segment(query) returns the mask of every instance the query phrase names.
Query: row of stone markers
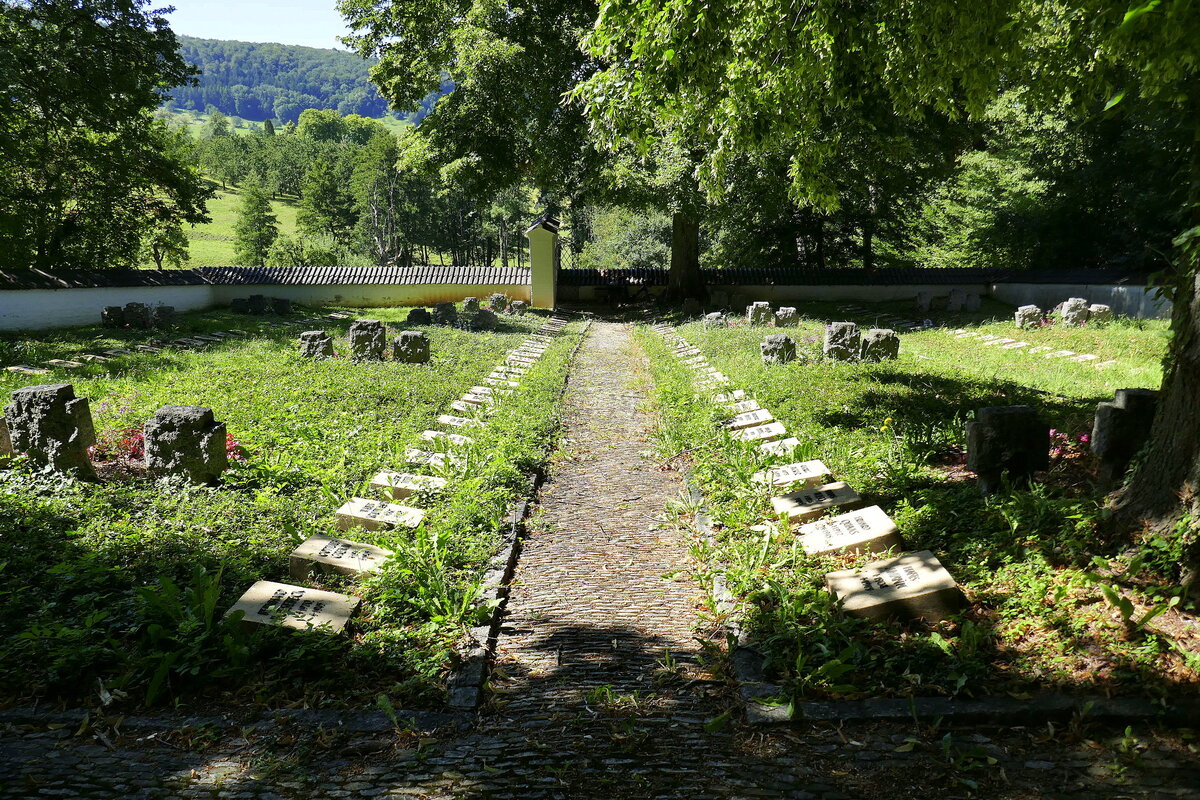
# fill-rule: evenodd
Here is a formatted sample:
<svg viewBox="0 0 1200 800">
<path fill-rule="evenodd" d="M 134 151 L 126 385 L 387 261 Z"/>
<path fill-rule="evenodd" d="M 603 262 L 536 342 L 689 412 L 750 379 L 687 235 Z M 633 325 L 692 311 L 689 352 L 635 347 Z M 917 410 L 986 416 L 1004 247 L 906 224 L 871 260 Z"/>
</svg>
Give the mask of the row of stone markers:
<svg viewBox="0 0 1200 800">
<path fill-rule="evenodd" d="M 896 523 L 876 504 L 865 508 L 863 500 L 855 490 L 842 481 L 831 481 L 831 472 L 819 459 L 769 467 L 754 474 L 752 480 L 771 492 L 771 506 L 776 513 L 801 522 L 799 533 L 802 547 L 809 556 L 883 552 L 902 548 L 903 543 Z M 856 569 L 835 571 L 825 574 L 826 588 L 840 601 L 845 612 L 862 618 L 922 618 L 932 623 L 960 609 L 965 598 L 950 574 L 931 551 L 919 551 L 868 563 Z M 799 440 L 786 437 L 786 428 L 742 390 L 729 390 L 729 379 L 710 366 L 699 349 L 664 324 L 653 328 L 667 339 L 674 355 L 698 374 L 697 386 L 734 414 L 726 425 L 736 440 L 758 443 L 758 450 L 766 456 L 782 457 L 792 454 Z M 832 509 L 847 512 L 836 516 L 820 518 Z"/>
<path fill-rule="evenodd" d="M 419 435 L 422 442 L 444 446 L 440 453 L 414 447 L 404 450 L 405 465 L 438 472 L 464 461 L 454 450 L 472 445 L 474 439 L 456 431 L 484 425 L 494 406 L 520 386 L 520 379 L 544 354 L 553 336 L 559 335 L 569 320 L 555 316 L 506 356 L 505 361 L 485 379 L 486 386 L 476 386 L 450 406 L 457 413 L 438 416 L 438 424 L 451 430 L 426 430 Z M 240 614 L 241 622 L 252 629 L 263 624 L 301 630 L 314 629 L 333 634 L 341 633 L 361 602 L 356 596 L 271 581 L 258 581 L 226 612 L 226 616 Z M 449 482 L 444 476 L 383 469 L 371 479 L 370 486 L 386 499 L 353 497 L 338 508 L 334 515 L 335 526 L 342 531 L 414 528 L 424 521 L 425 508 L 393 502 L 399 500 L 417 504 L 444 490 Z M 315 535 L 306 540 L 289 555 L 289 575 L 294 580 L 307 581 L 314 571 L 354 575 L 378 571 L 393 553 L 385 548 L 331 536 Z M 419 332 L 406 332 L 396 341 L 398 349 L 406 334 Z"/>
<path fill-rule="evenodd" d="M 1039 306 L 1030 304 L 1018 307 L 1014 315 L 1016 327 L 1024 329 L 1044 326 L 1049 314 L 1057 314 L 1062 326 L 1079 327 L 1089 324 L 1094 326 L 1107 324 L 1113 320 L 1113 313 L 1110 306 L 1103 304 L 1091 304 L 1087 299 L 1074 297 L 1059 304 L 1048 312 L 1044 312 Z"/>
<path fill-rule="evenodd" d="M 931 291 L 918 291 L 915 300 L 915 310 L 926 312 L 936 309 L 943 309 L 948 312 L 976 312 L 980 310 L 981 304 L 981 298 L 979 294 L 967 292 L 962 289 L 952 289 L 946 298 L 935 298 Z"/>
<path fill-rule="evenodd" d="M 1000 350 L 1019 351 L 1028 355 L 1039 355 L 1048 359 L 1063 358 L 1076 363 L 1091 363 L 1094 368 L 1104 368 L 1119 363 L 1115 360 L 1100 361 L 1100 356 L 1092 354 L 1079 354 L 1069 350 L 1057 350 L 1052 347 L 1044 346 L 1030 347 L 1030 343 L 1007 337 L 962 329 L 956 329 L 950 333 L 958 339 L 975 341 L 984 347 L 995 347 Z"/>
</svg>

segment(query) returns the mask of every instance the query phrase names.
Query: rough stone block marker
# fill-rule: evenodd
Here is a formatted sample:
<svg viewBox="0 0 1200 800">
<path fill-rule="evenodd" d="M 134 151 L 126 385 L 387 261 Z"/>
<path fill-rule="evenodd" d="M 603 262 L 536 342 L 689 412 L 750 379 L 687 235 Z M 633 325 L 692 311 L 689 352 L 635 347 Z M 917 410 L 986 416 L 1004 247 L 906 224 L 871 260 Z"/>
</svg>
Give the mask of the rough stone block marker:
<svg viewBox="0 0 1200 800">
<path fill-rule="evenodd" d="M 386 346 L 386 329 L 382 321 L 369 319 L 356 319 L 351 325 L 349 331 L 349 341 L 352 360 L 360 361 L 373 360 L 383 360 Z"/>
<path fill-rule="evenodd" d="M 1028 329 L 1035 328 L 1040 326 L 1043 318 L 1043 313 L 1041 308 L 1035 305 L 1024 305 L 1017 308 L 1014 316 L 1016 327 L 1023 329 Z"/>
<path fill-rule="evenodd" d="M 693 317 L 703 313 L 703 307 L 699 300 L 695 298 L 685 298 L 681 305 L 681 313 L 687 317 Z"/>
<path fill-rule="evenodd" d="M 812 486 L 825 482 L 831 475 L 830 470 L 819 459 L 783 465 L 754 473 L 752 477 L 753 482 L 765 484 L 773 488 L 788 487 L 797 484 L 801 484 L 806 487 Z"/>
<path fill-rule="evenodd" d="M 507 310 L 510 302 L 508 297 L 502 293 L 493 293 L 489 298 L 488 307 L 494 312 L 502 312 Z"/>
<path fill-rule="evenodd" d="M 392 500 L 398 500 L 422 492 L 436 492 L 444 490 L 448 484 L 447 479 L 435 476 L 416 475 L 385 470 L 376 474 L 372 479 L 370 484 L 371 488 L 379 492 L 384 496 Z"/>
<path fill-rule="evenodd" d="M 718 328 L 722 328 L 726 327 L 725 315 L 720 312 L 712 312 L 703 316 L 703 329 Z"/>
<path fill-rule="evenodd" d="M 981 306 L 981 298 L 979 294 L 975 293 L 966 293 L 964 308 L 966 312 L 976 312 L 980 310 Z"/>
<path fill-rule="evenodd" d="M 248 303 L 249 313 L 256 314 L 266 314 L 269 308 L 269 302 L 265 295 L 251 295 L 247 301 Z"/>
<path fill-rule="evenodd" d="M 767 336 L 760 345 L 761 357 L 764 364 L 786 364 L 795 360 L 797 354 L 795 341 L 785 334 L 772 334 Z"/>
<path fill-rule="evenodd" d="M 826 358 L 842 361 L 852 361 L 858 358 L 861 348 L 860 334 L 858 326 L 851 322 L 834 322 L 827 325 L 825 329 L 823 351 Z"/>
<path fill-rule="evenodd" d="M 1113 317 L 1113 313 L 1110 306 L 1103 304 L 1090 304 L 1089 309 L 1088 320 L 1089 324 L 1102 325 L 1106 324 L 1112 321 Z"/>
<path fill-rule="evenodd" d="M 151 308 L 141 303 L 134 302 L 126 304 L 123 313 L 125 324 L 131 327 L 141 329 L 147 329 L 152 327 L 153 317 L 153 312 Z"/>
<path fill-rule="evenodd" d="M 966 304 L 967 296 L 965 291 L 961 289 L 951 289 L 946 308 L 947 312 L 960 312 L 964 310 Z"/>
<path fill-rule="evenodd" d="M 1133 388 L 1116 390 L 1114 401 L 1098 403 L 1091 439 L 1091 450 L 1101 459 L 1100 470 L 1100 479 L 1108 485 L 1121 479 L 1132 459 L 1149 439 L 1151 426 L 1157 409 L 1158 392 L 1154 390 Z"/>
<path fill-rule="evenodd" d="M 356 527 L 360 527 L 366 530 L 384 530 L 399 527 L 415 527 L 420 524 L 424 516 L 424 510 L 386 502 L 360 498 L 352 498 L 340 507 L 335 513 L 335 524 L 339 530 L 350 530 Z"/>
<path fill-rule="evenodd" d="M 525 315 L 528 309 L 528 305 L 526 301 L 518 300 L 514 300 L 509 306 L 508 310 L 510 314 L 521 316 Z"/>
<path fill-rule="evenodd" d="M 987 495 L 1001 489 L 1003 475 L 1007 474 L 1013 483 L 1026 483 L 1035 471 L 1046 469 L 1049 465 L 1049 428 L 1040 418 L 1035 409 L 1029 406 L 1010 406 L 1006 407 L 988 407 L 977 410 L 975 419 L 967 423 L 967 468 L 978 475 L 980 490 Z"/>
<path fill-rule="evenodd" d="M 1087 322 L 1090 312 L 1090 304 L 1085 298 L 1070 298 L 1061 305 L 1061 314 L 1062 324 L 1069 326 L 1082 326 Z"/>
<path fill-rule="evenodd" d="M 433 319 L 437 324 L 446 325 L 453 325 L 457 323 L 458 319 L 458 313 L 454 303 L 446 302 L 435 304 Z"/>
<path fill-rule="evenodd" d="M 95 443 L 94 426 L 87 398 L 75 398 L 73 387 L 69 384 L 50 384 L 25 387 L 12 392 L 12 402 L 3 410 L 13 450 L 27 455 L 33 463 L 64 472 L 74 472 L 84 478 L 92 478 L 95 474 L 86 449 Z"/>
<path fill-rule="evenodd" d="M 260 625 L 306 630 L 312 629 L 339 635 L 361 602 L 359 598 L 332 592 L 268 581 L 258 581 L 250 587 L 226 613 L 226 617 L 242 611 L 241 625 L 245 628 L 255 631 Z"/>
<path fill-rule="evenodd" d="M 770 412 L 764 409 L 753 410 L 735 415 L 726 425 L 726 427 L 734 430 L 752 427 L 771 422 L 775 419 Z"/>
<path fill-rule="evenodd" d="M 433 323 L 433 317 L 427 309 L 423 308 L 413 308 L 408 313 L 406 320 L 406 324 L 421 325 L 427 325 Z"/>
<path fill-rule="evenodd" d="M 269 302 L 270 310 L 274 313 L 281 316 L 292 314 L 291 302 L 289 298 L 284 298 L 272 297 Z"/>
<path fill-rule="evenodd" d="M 307 580 L 314 571 L 354 575 L 359 573 L 379 571 L 386 560 L 393 555 L 392 551 L 368 544 L 315 534 L 291 552 L 289 558 L 289 574 L 293 579 Z"/>
<path fill-rule="evenodd" d="M 0 467 L 4 467 L 13 454 L 12 443 L 7 423 L 4 417 L 0 415 Z"/>
<path fill-rule="evenodd" d="M 747 322 L 751 325 L 770 325 L 774 318 L 774 314 L 769 303 L 765 301 L 752 302 L 747 308 Z"/>
<path fill-rule="evenodd" d="M 870 329 L 862 338 L 860 353 L 860 357 L 862 361 L 877 362 L 897 359 L 900 346 L 899 336 L 894 330 L 886 329 Z"/>
<path fill-rule="evenodd" d="M 430 340 L 425 333 L 418 331 L 403 331 L 393 341 L 394 358 L 397 362 L 408 363 L 427 363 L 430 358 Z"/>
<path fill-rule="evenodd" d="M 799 320 L 799 316 L 796 307 L 781 307 L 776 311 L 775 318 L 776 327 L 797 327 Z"/>
<path fill-rule="evenodd" d="M 814 518 L 831 508 L 857 508 L 862 502 L 859 494 L 844 482 L 840 481 L 814 487 L 809 487 L 771 498 L 772 509 L 778 514 L 786 514 L 794 519 L 802 521 Z"/>
<path fill-rule="evenodd" d="M 333 358 L 335 354 L 334 345 L 332 336 L 321 330 L 301 332 L 299 339 L 300 352 L 302 356 L 318 360 L 322 359 Z"/>
<path fill-rule="evenodd" d="M 228 465 L 226 424 L 215 421 L 212 409 L 196 406 L 165 405 L 156 411 L 154 418 L 145 423 L 143 430 L 146 469 L 156 476 L 181 476 L 194 483 L 204 484 L 216 482 Z"/>
<path fill-rule="evenodd" d="M 902 546 L 899 530 L 894 521 L 876 504 L 865 508 L 803 525 L 799 529 L 801 545 L 806 553 L 813 556 L 834 553 L 883 552 Z"/>
<path fill-rule="evenodd" d="M 772 441 L 783 437 L 786 433 L 786 428 L 781 422 L 771 422 L 766 424 L 732 431 L 732 437 L 737 440 L 751 443 Z"/>
<path fill-rule="evenodd" d="M 928 291 L 918 291 L 916 297 L 915 307 L 918 312 L 927 312 L 932 309 L 933 299 L 932 293 Z"/>
<path fill-rule="evenodd" d="M 478 311 L 480 307 L 480 302 L 478 298 L 473 296 L 471 297 L 465 297 L 462 302 L 462 311 L 465 313 L 473 313 Z"/>
<path fill-rule="evenodd" d="M 114 328 L 122 327 L 124 324 L 124 309 L 120 306 L 108 306 L 102 308 L 101 317 L 101 323 L 103 327 Z"/>
<path fill-rule="evenodd" d="M 480 331 L 488 331 L 495 330 L 499 322 L 495 312 L 489 309 L 482 308 L 467 316 L 468 326 L 471 330 Z"/>
<path fill-rule="evenodd" d="M 896 618 L 907 619 L 921 618 L 929 622 L 944 619 L 962 607 L 964 599 L 954 580 L 934 554 L 929 551 L 919 551 L 867 564 L 860 569 L 830 572 L 825 575 L 826 586 L 843 605 L 843 611 L 852 616 L 870 619 Z"/>
<path fill-rule="evenodd" d="M 173 325 L 175 321 L 175 307 L 167 305 L 158 305 L 153 310 L 153 322 L 154 326 L 161 329 L 169 327 Z"/>
</svg>

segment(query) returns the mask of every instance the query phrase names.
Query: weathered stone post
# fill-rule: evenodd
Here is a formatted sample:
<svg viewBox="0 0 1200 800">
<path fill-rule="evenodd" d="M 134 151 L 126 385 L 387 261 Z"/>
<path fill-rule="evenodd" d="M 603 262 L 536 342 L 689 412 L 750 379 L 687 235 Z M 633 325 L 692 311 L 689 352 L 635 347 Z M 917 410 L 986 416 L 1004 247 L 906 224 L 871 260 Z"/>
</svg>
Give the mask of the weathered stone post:
<svg viewBox="0 0 1200 800">
<path fill-rule="evenodd" d="M 290 299 L 274 297 L 270 299 L 270 307 L 274 314 L 281 315 L 287 315 L 292 312 Z"/>
<path fill-rule="evenodd" d="M 1041 324 L 1043 315 L 1041 308 L 1035 305 L 1025 305 L 1018 308 L 1015 313 L 1015 322 L 1018 328 L 1025 329 L 1036 328 Z"/>
<path fill-rule="evenodd" d="M 418 324 L 427 325 L 433 323 L 433 318 L 429 311 L 425 308 L 419 307 L 410 310 L 406 318 L 406 324 Z"/>
<path fill-rule="evenodd" d="M 797 354 L 795 341 L 785 334 L 772 334 L 767 336 L 760 345 L 761 356 L 764 364 L 786 364 L 795 360 Z"/>
<path fill-rule="evenodd" d="M 480 306 L 480 302 L 478 298 L 473 296 L 469 296 L 464 298 L 462 302 L 462 311 L 466 314 L 473 313 L 479 310 Z"/>
<path fill-rule="evenodd" d="M 681 313 L 686 317 L 693 317 L 703 313 L 703 307 L 699 300 L 693 297 L 688 297 L 683 300 L 681 306 Z"/>
<path fill-rule="evenodd" d="M 101 322 L 104 327 L 115 328 L 124 326 L 124 309 L 120 306 L 107 306 L 102 309 L 101 316 Z"/>
<path fill-rule="evenodd" d="M 1083 298 L 1070 298 L 1061 305 L 1061 316 L 1063 324 L 1069 326 L 1083 326 L 1088 320 L 1090 306 L 1087 300 Z"/>
<path fill-rule="evenodd" d="M 981 306 L 981 298 L 979 294 L 975 293 L 967 293 L 966 296 L 964 308 L 966 312 L 976 312 L 980 310 Z"/>
<path fill-rule="evenodd" d="M 553 216 L 545 215 L 534 222 L 525 234 L 529 241 L 531 277 L 531 303 L 533 307 L 555 308 L 557 295 L 556 286 L 560 255 L 559 229 L 560 221 Z"/>
<path fill-rule="evenodd" d="M 267 298 L 263 295 L 251 295 L 248 299 L 248 305 L 249 313 L 258 314 L 265 314 L 268 310 L 268 303 Z"/>
<path fill-rule="evenodd" d="M 349 331 L 349 341 L 352 360 L 383 360 L 386 346 L 386 331 L 382 322 L 378 320 L 366 319 L 358 319 L 351 323 Z"/>
<path fill-rule="evenodd" d="M 397 362 L 408 363 L 427 363 L 430 358 L 430 342 L 428 337 L 425 333 L 418 331 L 403 331 L 393 340 L 394 358 Z"/>
<path fill-rule="evenodd" d="M 860 351 L 860 332 L 857 325 L 851 322 L 835 322 L 827 325 L 825 329 L 823 352 L 826 358 L 843 361 L 852 361 L 858 358 Z"/>
<path fill-rule="evenodd" d="M 776 327 L 797 327 L 799 318 L 796 307 L 780 307 L 775 314 L 775 321 Z"/>
<path fill-rule="evenodd" d="M 152 310 L 143 303 L 132 302 L 127 304 L 124 308 L 123 314 L 125 323 L 134 328 L 143 329 L 149 329 L 152 325 Z"/>
<path fill-rule="evenodd" d="M 444 302 L 435 304 L 433 319 L 437 324 L 448 325 L 453 325 L 457 323 L 458 319 L 458 314 L 454 303 L 448 302 Z"/>
<path fill-rule="evenodd" d="M 175 307 L 167 305 L 158 305 L 153 310 L 153 322 L 155 327 L 160 329 L 167 328 L 173 325 L 175 320 Z"/>
<path fill-rule="evenodd" d="M 1093 304 L 1089 306 L 1088 320 L 1089 324 L 1102 325 L 1112 322 L 1113 314 L 1110 306 L 1103 304 Z"/>
<path fill-rule="evenodd" d="M 1116 390 L 1114 401 L 1098 403 L 1091 439 L 1091 449 L 1100 459 L 1100 480 L 1106 487 L 1119 481 L 1125 473 L 1129 463 L 1149 438 L 1151 426 L 1157 408 L 1158 394 L 1157 390 L 1133 388 Z"/>
<path fill-rule="evenodd" d="M 915 306 L 917 311 L 924 312 L 931 311 L 933 299 L 931 291 L 918 291 Z"/>
<path fill-rule="evenodd" d="M 327 359 L 335 356 L 333 338 L 324 331 L 316 330 L 300 333 L 300 355 L 314 359 Z"/>
<path fill-rule="evenodd" d="M 498 324 L 498 319 L 496 315 L 492 310 L 485 308 L 480 308 L 468 317 L 468 325 L 471 330 L 495 330 Z"/>
<path fill-rule="evenodd" d="M 753 303 L 746 307 L 747 321 L 750 325 L 770 325 L 774 318 L 774 313 L 769 303 L 765 301 L 758 301 Z"/>
<path fill-rule="evenodd" d="M 703 319 L 703 327 L 706 329 L 717 327 L 722 328 L 726 327 L 726 322 L 725 315 L 720 312 L 713 312 L 705 315 Z"/>
<path fill-rule="evenodd" d="M 12 444 L 10 435 L 7 423 L 3 415 L 0 415 L 0 468 L 6 467 L 13 453 Z"/>
<path fill-rule="evenodd" d="M 509 313 L 518 316 L 524 316 L 527 310 L 528 305 L 525 301 L 519 300 L 513 300 L 508 309 Z"/>
<path fill-rule="evenodd" d="M 1046 469 L 1049 465 L 1049 427 L 1039 417 L 1036 410 L 1029 406 L 1010 406 L 1006 407 L 987 407 L 976 410 L 976 419 L 967 423 L 967 467 L 977 475 L 980 489 L 983 494 L 991 494 L 1002 488 L 1002 475 L 1007 474 L 1011 482 L 1018 484 L 1027 482 L 1035 471 Z"/>
<path fill-rule="evenodd" d="M 860 353 L 860 359 L 864 361 L 877 362 L 885 360 L 892 360 L 897 359 L 900 345 L 900 340 L 896 331 L 889 329 L 870 329 L 862 338 Z"/>
<path fill-rule="evenodd" d="M 216 422 L 211 407 L 165 405 L 156 412 L 154 418 L 144 424 L 145 465 L 148 471 L 157 476 L 181 476 L 194 483 L 204 484 L 216 482 L 227 466 L 227 433 L 225 424 Z"/>
<path fill-rule="evenodd" d="M 232 313 L 243 314 L 249 314 L 251 310 L 250 307 L 250 301 L 246 298 L 235 298 L 230 301 L 230 310 Z"/>
<path fill-rule="evenodd" d="M 95 443 L 95 432 L 88 400 L 75 397 L 72 384 L 51 384 L 25 387 L 12 392 L 12 401 L 4 410 L 13 450 L 27 455 L 34 463 L 65 472 L 74 472 L 84 478 L 95 478 L 95 473 L 86 449 Z"/>
<path fill-rule="evenodd" d="M 488 307 L 494 312 L 502 312 L 507 310 L 510 300 L 504 293 L 492 293 L 489 298 Z"/>
<path fill-rule="evenodd" d="M 960 312 L 964 310 L 966 302 L 966 292 L 961 289 L 951 289 L 946 308 L 947 312 Z"/>
</svg>

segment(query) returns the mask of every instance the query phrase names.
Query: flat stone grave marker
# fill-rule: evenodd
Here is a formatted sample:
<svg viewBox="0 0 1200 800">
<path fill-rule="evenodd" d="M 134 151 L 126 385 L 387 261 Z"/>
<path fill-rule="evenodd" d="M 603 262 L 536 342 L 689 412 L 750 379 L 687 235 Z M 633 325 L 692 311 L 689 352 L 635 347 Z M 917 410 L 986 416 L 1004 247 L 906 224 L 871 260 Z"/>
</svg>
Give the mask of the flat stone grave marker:
<svg viewBox="0 0 1200 800">
<path fill-rule="evenodd" d="M 1030 355 L 1043 353 L 1052 350 L 1052 348 L 1045 346 L 1036 346 L 1027 351 Z"/>
<path fill-rule="evenodd" d="M 722 374 L 708 375 L 708 377 L 698 383 L 699 388 L 704 389 L 710 389 L 729 384 L 731 382 L 730 379 Z"/>
<path fill-rule="evenodd" d="M 1045 358 L 1052 358 L 1067 357 L 1075 355 L 1074 351 L 1064 350 L 1057 351 L 1046 354 Z"/>
<path fill-rule="evenodd" d="M 137 345 L 134 349 L 139 352 L 154 354 L 161 353 L 164 349 L 161 347 L 157 347 L 149 345 Z"/>
<path fill-rule="evenodd" d="M 844 611 L 852 616 L 870 619 L 897 617 L 906 619 L 921 618 L 931 622 L 944 618 L 963 606 L 963 596 L 952 577 L 932 552 L 924 550 L 870 563 L 857 570 L 844 570 L 827 573 L 825 577 L 826 586 L 841 603 Z"/>
<path fill-rule="evenodd" d="M 806 486 L 812 486 L 826 481 L 831 474 L 830 470 L 819 460 L 809 460 L 775 467 L 754 473 L 752 481 L 774 487 L 784 487 L 802 483 Z"/>
<path fill-rule="evenodd" d="M 731 410 L 737 414 L 758 410 L 762 408 L 756 400 L 745 400 L 731 404 Z"/>
<path fill-rule="evenodd" d="M 1106 361 L 1096 364 L 1095 367 L 1097 369 L 1114 365 L 1118 363 L 1117 360 L 1110 360 Z"/>
<path fill-rule="evenodd" d="M 433 430 L 427 430 L 420 433 L 419 439 L 426 441 L 445 441 L 450 443 L 455 446 L 464 446 L 472 444 L 476 441 L 465 435 Z"/>
<path fill-rule="evenodd" d="M 521 385 L 516 381 L 515 381 L 489 377 L 484 379 L 484 382 L 492 386 L 501 386 L 513 388 L 519 387 Z"/>
<path fill-rule="evenodd" d="M 361 602 L 359 598 L 332 592 L 268 581 L 258 581 L 250 587 L 226 613 L 227 617 L 237 612 L 243 612 L 242 624 L 251 629 L 256 625 L 278 626 L 301 630 L 313 629 L 334 634 L 340 634 Z"/>
<path fill-rule="evenodd" d="M 449 403 L 452 410 L 464 413 L 476 413 L 480 410 L 479 406 L 460 400 L 456 400 Z"/>
<path fill-rule="evenodd" d="M 1018 349 L 1028 346 L 1030 344 L 1027 342 L 1019 341 L 1015 341 L 1004 345 L 1001 349 L 1009 350 Z"/>
<path fill-rule="evenodd" d="M 744 400 L 746 398 L 746 394 L 744 390 L 734 390 L 733 392 L 718 394 L 714 396 L 714 401 L 721 403 L 733 403 Z"/>
<path fill-rule="evenodd" d="M 378 572 L 387 559 L 393 555 L 392 551 L 368 544 L 315 534 L 289 554 L 289 575 L 296 580 L 307 580 L 314 570 L 352 575 L 365 572 Z"/>
<path fill-rule="evenodd" d="M 1072 357 L 1070 360 L 1082 363 L 1098 360 L 1099 356 L 1092 354 L 1083 354 Z"/>
<path fill-rule="evenodd" d="M 355 527 L 361 527 L 367 530 L 380 530 L 398 527 L 415 527 L 421 523 L 425 512 L 421 509 L 380 501 L 363 498 L 352 498 L 340 507 L 335 513 L 335 524 L 339 530 L 349 530 Z"/>
<path fill-rule="evenodd" d="M 997 335 L 987 334 L 983 334 L 978 337 L 981 342 L 987 342 L 1001 337 Z"/>
<path fill-rule="evenodd" d="M 765 424 L 733 431 L 732 436 L 739 441 L 752 442 L 772 441 L 783 437 L 786 433 L 786 428 L 780 423 L 776 421 Z"/>
<path fill-rule="evenodd" d="M 114 349 L 110 350 L 101 351 L 106 355 L 113 356 L 115 357 L 131 355 L 132 351 L 125 349 Z M 185 340 L 179 340 L 182 341 L 187 341 Z"/>
<path fill-rule="evenodd" d="M 392 500 L 398 500 L 422 492 L 435 492 L 444 490 L 448 484 L 447 479 L 441 477 L 420 475 L 385 470 L 378 473 L 371 479 L 370 487 Z"/>
<path fill-rule="evenodd" d="M 815 518 L 828 509 L 840 507 L 856 508 L 862 502 L 859 494 L 844 482 L 840 481 L 814 487 L 809 487 L 771 498 L 771 505 L 777 514 L 787 514 L 793 518 L 801 521 Z"/>
<path fill-rule="evenodd" d="M 885 552 L 890 549 L 902 547 L 899 530 L 894 521 L 876 504 L 865 508 L 800 526 L 799 533 L 801 545 L 807 554 L 814 556 L 831 553 Z"/>
<path fill-rule="evenodd" d="M 751 427 L 774 421 L 773 415 L 768 411 L 763 409 L 736 414 L 730 421 L 726 423 L 726 427 L 734 430 Z"/>
<path fill-rule="evenodd" d="M 447 425 L 453 427 L 476 427 L 480 426 L 480 422 L 475 419 L 453 415 L 443 414 L 436 419 L 439 424 Z"/>
<path fill-rule="evenodd" d="M 511 355 L 506 358 L 506 362 L 510 364 L 520 364 L 528 366 L 532 366 L 536 364 L 536 359 L 518 355 Z"/>
<path fill-rule="evenodd" d="M 969 338 L 973 338 L 977 335 L 971 332 L 955 332 L 955 338 L 961 338 L 959 339 Z"/>
<path fill-rule="evenodd" d="M 784 457 L 790 456 L 793 452 L 800 444 L 798 438 L 793 437 L 789 437 L 781 440 L 768 442 L 758 445 L 758 450 L 763 453 L 771 456 Z"/>
<path fill-rule="evenodd" d="M 707 363 L 706 357 L 702 355 L 694 355 L 682 360 L 682 363 L 690 365 L 690 364 L 694 364 Z"/>
<path fill-rule="evenodd" d="M 103 355 L 91 354 L 85 354 L 79 357 L 85 361 L 89 362 L 104 363 L 110 362 L 112 359 Z"/>
<path fill-rule="evenodd" d="M 1000 338 L 996 339 L 992 339 L 984 343 L 984 346 L 988 346 L 1000 344 L 1008 344 L 1013 342 L 1017 340 L 1009 338 Z"/>
<path fill-rule="evenodd" d="M 196 335 L 192 337 L 198 340 L 213 343 L 219 343 L 223 341 L 220 337 L 218 337 L 208 334 L 204 334 L 200 335 Z"/>
<path fill-rule="evenodd" d="M 50 370 L 29 365 L 14 365 L 6 367 L 6 371 L 18 374 L 35 375 L 48 374 Z"/>
<path fill-rule="evenodd" d="M 405 463 L 414 464 L 436 468 L 442 468 L 449 464 L 459 465 L 463 463 L 462 459 L 446 453 L 439 453 L 426 451 L 415 448 L 409 448 L 405 450 L 403 458 Z"/>
<path fill-rule="evenodd" d="M 461 400 L 469 404 L 480 405 L 487 405 L 496 402 L 496 398 L 490 395 L 484 395 L 476 394 L 472 392 L 468 392 L 462 396 Z"/>
</svg>

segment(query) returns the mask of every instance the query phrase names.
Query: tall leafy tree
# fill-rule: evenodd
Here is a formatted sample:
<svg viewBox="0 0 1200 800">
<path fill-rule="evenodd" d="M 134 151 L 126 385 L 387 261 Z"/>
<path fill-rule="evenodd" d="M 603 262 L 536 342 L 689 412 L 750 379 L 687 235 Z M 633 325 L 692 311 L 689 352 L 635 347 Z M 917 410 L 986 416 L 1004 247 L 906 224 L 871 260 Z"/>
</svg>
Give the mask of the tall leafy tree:
<svg viewBox="0 0 1200 800">
<path fill-rule="evenodd" d="M 303 193 L 297 216 L 298 225 L 309 234 L 324 234 L 342 242 L 356 223 L 356 217 L 353 199 L 346 189 L 346 180 L 329 159 L 321 158 L 313 163 L 307 171 L 302 189 Z"/>
<path fill-rule="evenodd" d="M 256 180 L 251 179 L 242 186 L 242 201 L 237 222 L 235 224 L 235 248 L 239 258 L 247 265 L 263 266 L 272 245 L 279 235 L 277 219 L 274 214 L 268 197 Z"/>
<path fill-rule="evenodd" d="M 685 0 L 606 0 L 591 42 L 594 54 L 610 65 L 583 88 L 596 124 L 611 138 L 648 136 L 628 123 L 650 113 L 669 116 L 705 153 L 706 176 L 713 181 L 732 156 L 791 139 L 790 169 L 794 195 L 817 205 L 834 203 L 830 164 L 838 150 L 821 128 L 829 112 L 860 108 L 869 96 L 879 96 L 900 117 L 919 121 L 932 113 L 954 116 L 982 114 L 1000 92 L 1016 81 L 1028 82 L 1030 102 L 1050 106 L 1067 96 L 1079 115 L 1094 113 L 1098 100 L 1105 114 L 1167 114 L 1186 136 L 1175 167 L 1188 188 L 1181 204 L 1174 270 L 1163 276 L 1174 299 L 1173 338 L 1167 358 L 1160 407 L 1145 460 L 1117 505 L 1124 522 L 1174 525 L 1182 510 L 1200 514 L 1200 311 L 1200 21 L 1200 4 L 1183 0 L 1079 0 L 1070 4 L 1020 0 L 965 4 L 944 0 L 871 0 L 859 4 L 818 0 L 799 5 L 781 0 L 716 5 Z M 1186 579 L 1194 582 L 1200 573 L 1199 543 L 1187 557 Z"/>
<path fill-rule="evenodd" d="M 11 0 L 0 4 L 0 40 L 5 51 L 0 63 L 0 201 L 0 263 L 15 267 L 93 267 L 131 265 L 147 232 L 165 223 L 206 222 L 205 203 L 210 194 L 198 174 L 188 168 L 167 129 L 152 116 L 166 89 L 191 82 L 194 74 L 177 55 L 177 41 L 160 12 L 148 10 L 148 0 Z"/>
</svg>

